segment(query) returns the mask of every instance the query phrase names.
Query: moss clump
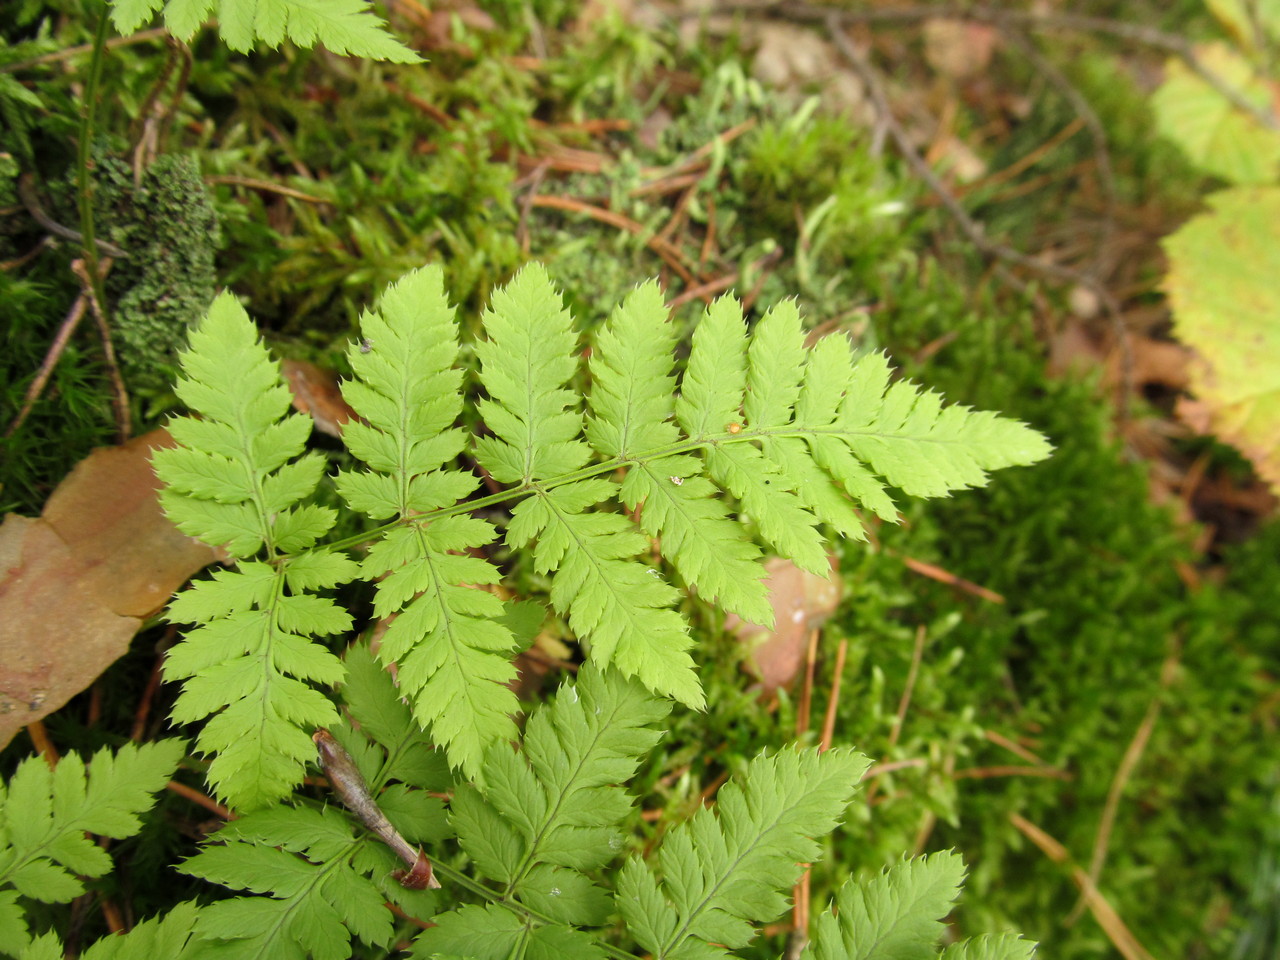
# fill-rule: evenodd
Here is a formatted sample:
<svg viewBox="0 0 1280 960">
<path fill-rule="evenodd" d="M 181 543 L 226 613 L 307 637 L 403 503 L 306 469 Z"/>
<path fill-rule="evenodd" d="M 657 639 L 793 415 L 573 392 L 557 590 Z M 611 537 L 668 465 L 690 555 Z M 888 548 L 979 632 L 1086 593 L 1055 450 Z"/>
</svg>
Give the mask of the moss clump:
<svg viewBox="0 0 1280 960">
<path fill-rule="evenodd" d="M 220 241 L 219 222 L 195 161 L 189 156 L 165 155 L 149 166 L 136 185 L 129 166 L 116 158 L 99 159 L 95 173 L 99 234 L 129 253 L 128 258 L 116 261 L 107 281 L 107 294 L 112 306 L 112 332 L 124 376 L 132 391 L 145 395 L 167 391 L 175 366 L 176 351 L 185 342 L 188 326 L 204 314 L 215 293 L 214 257 Z"/>
</svg>

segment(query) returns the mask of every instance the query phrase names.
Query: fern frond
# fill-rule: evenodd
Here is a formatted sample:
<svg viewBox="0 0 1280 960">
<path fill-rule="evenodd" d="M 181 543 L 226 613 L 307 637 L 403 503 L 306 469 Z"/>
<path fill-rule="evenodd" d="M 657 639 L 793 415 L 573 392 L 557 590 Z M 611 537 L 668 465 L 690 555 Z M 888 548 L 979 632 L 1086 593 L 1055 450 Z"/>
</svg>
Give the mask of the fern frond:
<svg viewBox="0 0 1280 960">
<path fill-rule="evenodd" d="M 564 936 L 584 957 L 601 955 L 585 934 L 573 935 L 572 926 L 601 926 L 611 914 L 610 896 L 585 875 L 615 857 L 624 840 L 617 827 L 631 809 L 632 800 L 622 787 L 662 734 L 655 728 L 670 712 L 670 702 L 652 697 L 638 681 L 586 664 L 574 685 L 564 684 L 552 705 L 541 707 L 529 721 L 519 755 L 504 744 L 495 746 L 486 754 L 484 788 L 459 787 L 451 804 L 451 819 L 461 845 L 483 874 L 504 883 L 496 908 L 515 917 L 515 921 L 468 909 L 435 918 L 436 926 L 418 937 L 419 954 L 447 954 L 457 949 L 458 937 L 474 932 L 476 923 L 491 923 L 489 930 L 502 931 L 501 942 L 522 931 L 545 939 Z"/>
<path fill-rule="evenodd" d="M 810 943 L 802 955 L 802 960 L 893 960 L 898 957 L 932 955 L 944 930 L 941 920 L 950 912 L 961 887 L 965 870 L 960 857 L 952 852 L 940 852 L 928 856 L 900 861 L 870 880 L 849 879 L 837 894 L 834 914 L 829 910 L 814 919 Z"/>
<path fill-rule="evenodd" d="M 200 908 L 194 902 L 185 902 L 177 905 L 163 916 L 141 922 L 126 933 L 109 935 L 95 942 L 79 955 L 79 960 L 155 960 L 160 957 L 169 960 L 185 960 L 195 954 L 193 932 Z M 62 960 L 67 953 L 55 933 L 47 933 L 33 940 L 20 955 L 20 960 Z"/>
<path fill-rule="evenodd" d="M 455 424 L 462 410 L 461 373 L 455 366 L 458 350 L 456 320 L 444 294 L 441 268 L 434 266 L 413 272 L 388 289 L 377 312 L 366 312 L 360 323 L 367 350 L 352 348 L 350 360 L 356 379 L 343 385 L 343 395 L 368 424 L 348 423 L 343 435 L 352 453 L 367 463 L 374 472 L 343 471 L 338 477 L 338 489 L 352 507 L 378 520 L 395 515 L 409 523 L 394 529 L 372 547 L 361 568 L 366 579 L 378 581 L 374 612 L 380 617 L 396 616 L 383 637 L 379 656 L 398 665 L 401 688 L 411 699 L 416 717 L 447 750 L 450 761 L 472 776 L 478 775 L 484 750 L 493 743 L 513 738 L 518 701 L 509 686 L 516 673 L 510 661 L 516 641 L 501 620 L 504 605 L 498 597 L 468 585 L 496 584 L 502 577 L 494 565 L 472 554 L 490 543 L 496 531 L 481 519 L 453 516 L 422 523 L 417 516 L 453 504 L 473 491 L 479 480 L 471 473 L 447 467 L 464 447 L 467 437 Z"/>
<path fill-rule="evenodd" d="M 587 438 L 601 455 L 622 459 L 630 467 L 619 491 L 626 507 L 638 513 L 640 526 L 650 537 L 661 537 L 665 555 L 688 584 L 744 619 L 767 624 L 773 620 L 758 551 L 709 481 L 700 476 L 702 464 L 691 456 L 652 457 L 652 451 L 673 447 L 681 438 L 674 422 L 676 383 L 672 370 L 677 341 L 656 283 L 651 282 L 638 287 L 612 314 L 596 341 L 590 362 L 592 385 Z"/>
<path fill-rule="evenodd" d="M 704 809 L 666 836 L 660 855 L 662 881 L 637 857 L 629 858 L 619 878 L 617 904 L 633 936 L 658 959 L 690 955 L 708 957 L 728 955 L 718 944 L 732 949 L 746 945 L 755 934 L 751 923 L 773 920 L 787 907 L 782 891 L 794 884 L 801 863 L 815 859 L 819 846 L 813 838 L 832 831 L 870 761 L 849 749 L 838 749 L 822 753 L 789 749 L 751 761 L 740 782 L 732 781 L 718 794 L 717 813 Z"/>
<path fill-rule="evenodd" d="M 79 877 L 100 877 L 112 869 L 109 855 L 85 834 L 89 833 L 119 839 L 135 834 L 142 827 L 138 817 L 154 804 L 153 794 L 163 788 L 186 751 L 184 741 L 168 740 L 138 746 L 127 744 L 114 753 L 104 749 L 93 756 L 87 765 L 75 754 L 66 754 L 52 771 L 42 756 L 24 760 L 7 783 L 0 784 L 0 885 L 13 888 L 0 891 L 0 953 L 17 955 L 27 941 L 26 925 L 17 903 L 19 895 L 50 903 L 70 901 L 84 890 Z"/>
<path fill-rule="evenodd" d="M 640 554 L 658 552 L 687 583 L 748 619 L 770 621 L 754 534 L 804 568 L 825 574 L 829 564 L 822 528 L 862 537 L 860 506 L 889 521 L 898 517 L 887 487 L 924 497 L 985 483 L 988 470 L 1041 460 L 1051 449 L 1042 436 L 1020 423 L 953 405 L 904 381 L 893 383 L 883 355 L 854 356 L 844 336 L 827 337 L 808 350 L 795 306 L 785 302 L 767 313 L 750 336 L 740 306 L 730 297 L 712 303 L 696 332 L 676 397 L 675 339 L 655 285 L 641 286 L 614 312 L 594 345 L 586 422 L 573 381 L 581 373 L 573 322 L 543 268 L 532 263 L 495 296 L 483 319 L 486 338 L 476 345 L 486 434 L 473 443 L 474 458 L 505 489 L 476 502 L 517 501 L 505 529 L 508 547 L 531 548 L 534 571 L 550 575 L 550 600 L 601 667 L 611 665 L 657 692 L 698 708 L 705 698 L 693 668 L 687 623 L 673 608 L 681 595 Z M 167 507 L 183 529 L 244 558 L 265 547 L 268 562 L 216 577 L 176 608 L 204 626 L 170 658 L 169 676 L 190 677 L 176 715 L 185 720 L 218 713 L 201 736 L 200 748 L 215 753 L 214 782 L 242 803 L 263 803 L 286 792 L 312 748 L 301 727 L 333 723 L 332 707 L 302 681 L 331 682 L 341 675 L 335 661 L 299 635 L 344 629 L 346 621 L 320 601 L 299 595 L 348 576 L 349 560 L 320 551 L 284 560 L 279 555 L 309 550 L 331 522 L 329 511 L 299 503 L 319 479 L 319 460 L 299 458 L 308 425 L 283 416 L 288 397 L 238 305 L 222 297 L 197 335 L 180 393 L 206 417 L 174 422 L 181 448 L 156 455 Z M 397 518 L 360 564 L 361 575 L 377 582 L 376 614 L 391 619 L 379 656 L 398 665 L 399 686 L 454 766 L 480 778 L 486 749 L 513 736 L 510 656 L 517 647 L 502 600 L 483 589 L 501 577 L 482 553 L 496 536 L 488 521 L 467 515 L 477 477 L 451 465 L 466 448 L 457 328 L 436 267 L 406 276 L 363 321 L 364 343 L 350 354 L 356 377 L 344 390 L 364 421 L 347 426 L 349 448 L 372 469 L 341 473 L 338 488 L 352 506 L 377 520 Z M 244 660 L 257 657 L 267 662 L 271 693 Z"/>
<path fill-rule="evenodd" d="M 538 925 L 491 903 L 485 906 L 468 905 L 438 918 L 434 927 L 417 940 L 412 956 L 418 960 L 509 960 L 515 956 L 529 960 L 604 960 L 608 956 L 588 933 L 559 925 Z"/>
<path fill-rule="evenodd" d="M 1037 944 L 1006 934 L 983 936 L 951 944 L 939 955 L 934 952 L 946 928 L 941 921 L 951 912 L 965 874 L 963 862 L 955 852 L 942 852 L 898 862 L 869 880 L 850 879 L 840 888 L 833 908 L 816 917 L 811 929 L 811 940 L 801 955 L 801 960 L 898 960 L 905 957 L 941 956 L 942 960 L 1029 960 Z"/>
<path fill-rule="evenodd" d="M 332 723 L 338 718 L 331 702 L 307 682 L 333 684 L 342 678 L 341 661 L 308 637 L 348 630 L 351 616 L 329 601 L 302 592 L 350 579 L 357 569 L 349 558 L 324 551 L 286 562 L 279 555 L 308 549 L 330 528 L 336 515 L 331 510 L 298 503 L 313 491 L 323 471 L 323 459 L 310 455 L 296 460 L 311 429 L 309 418 L 287 415 L 290 397 L 245 311 L 226 293 L 215 301 L 181 360 L 186 375 L 174 389 L 204 419 L 174 418 L 168 426 L 179 446 L 155 451 L 152 464 L 165 486 L 160 501 L 178 528 L 241 559 L 265 549 L 269 563 L 243 559 L 236 570 L 220 572 L 175 599 L 168 614 L 172 621 L 199 624 L 167 655 L 165 678 L 187 680 L 172 710 L 175 721 L 192 722 L 212 716 L 197 738 L 197 749 L 214 757 L 207 775 L 216 792 L 236 807 L 248 809 L 288 796 L 315 750 L 304 727 Z"/>
<path fill-rule="evenodd" d="M 389 34 L 366 0 L 111 0 L 112 21 L 119 33 L 129 34 L 141 27 L 163 8 L 166 28 L 182 41 L 189 41 L 208 19 L 216 13 L 222 38 L 233 51 L 249 52 L 259 40 L 274 49 L 287 39 L 304 48 L 322 44 L 334 53 L 400 63 L 421 62 L 418 56 Z"/>
</svg>

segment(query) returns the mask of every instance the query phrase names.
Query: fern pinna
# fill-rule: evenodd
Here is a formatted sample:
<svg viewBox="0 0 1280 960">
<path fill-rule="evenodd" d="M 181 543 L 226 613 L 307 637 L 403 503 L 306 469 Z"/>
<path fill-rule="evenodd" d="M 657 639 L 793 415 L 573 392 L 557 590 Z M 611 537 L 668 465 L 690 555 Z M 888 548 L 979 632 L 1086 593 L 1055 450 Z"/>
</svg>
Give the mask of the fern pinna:
<svg viewBox="0 0 1280 960">
<path fill-rule="evenodd" d="M 415 271 L 387 290 L 379 309 L 362 317 L 362 342 L 349 351 L 354 378 L 342 391 L 363 422 L 348 424 L 343 439 L 364 468 L 339 472 L 336 487 L 352 509 L 385 523 L 360 563 L 318 544 L 334 521 L 334 511 L 306 503 L 324 472 L 316 455 L 302 455 L 310 421 L 287 413 L 289 396 L 244 310 L 224 293 L 193 338 L 177 393 L 199 416 L 172 421 L 177 447 L 155 454 L 167 511 L 184 532 L 224 549 L 238 563 L 175 601 L 171 618 L 200 624 L 168 657 L 166 677 L 186 681 L 174 718 L 206 721 L 196 746 L 212 756 L 209 781 L 233 806 L 249 809 L 288 795 L 315 754 L 308 731 L 336 720 L 332 702 L 311 684 L 332 685 L 342 678 L 341 663 L 311 636 L 345 632 L 350 617 L 316 592 L 357 576 L 377 582 L 375 614 L 390 621 L 377 655 L 397 668 L 400 691 L 455 768 L 482 778 L 486 749 L 514 737 L 512 606 L 485 588 L 503 575 L 487 554 L 500 530 L 475 512 L 514 500 L 502 537 L 509 548 L 530 548 L 535 569 L 550 576 L 550 604 L 581 640 L 591 661 L 636 678 L 652 691 L 700 708 L 704 698 L 689 652 L 691 641 L 669 573 L 638 557 L 657 546 L 678 581 L 746 619 L 770 621 L 757 540 L 809 570 L 825 570 L 824 530 L 861 538 L 860 506 L 889 521 L 897 517 L 887 486 L 922 497 L 986 483 L 986 470 L 1038 461 L 1050 451 L 1045 438 L 1019 422 L 954 405 L 891 375 L 882 354 L 855 356 L 845 336 L 828 336 L 809 349 L 794 303 L 781 303 L 749 330 L 738 303 L 728 296 L 712 303 L 693 335 L 683 378 L 675 378 L 677 335 L 655 282 L 640 285 L 611 315 L 592 344 L 585 411 L 573 383 L 581 368 L 573 322 L 543 267 L 531 263 L 493 297 L 476 344 L 483 437 L 460 428 L 467 398 L 459 363 L 458 327 L 437 266 Z M 482 497 L 476 465 L 501 489 Z"/>
</svg>

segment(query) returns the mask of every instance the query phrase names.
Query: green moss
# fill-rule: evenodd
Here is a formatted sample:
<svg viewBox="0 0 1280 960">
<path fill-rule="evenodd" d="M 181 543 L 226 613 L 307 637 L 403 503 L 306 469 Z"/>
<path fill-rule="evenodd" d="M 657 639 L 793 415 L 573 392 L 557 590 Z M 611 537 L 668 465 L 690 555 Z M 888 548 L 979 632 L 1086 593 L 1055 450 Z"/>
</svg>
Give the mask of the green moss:
<svg viewBox="0 0 1280 960">
<path fill-rule="evenodd" d="M 112 306 L 112 334 L 128 388 L 145 396 L 168 391 L 176 365 L 176 352 L 186 341 L 188 327 L 203 315 L 215 292 L 214 256 L 220 242 L 219 224 L 194 157 L 165 155 L 146 168 L 136 186 L 130 166 L 115 158 L 101 157 L 95 168 L 95 194 L 99 235 L 125 250 L 129 256 L 116 260 L 105 287 Z"/>
</svg>

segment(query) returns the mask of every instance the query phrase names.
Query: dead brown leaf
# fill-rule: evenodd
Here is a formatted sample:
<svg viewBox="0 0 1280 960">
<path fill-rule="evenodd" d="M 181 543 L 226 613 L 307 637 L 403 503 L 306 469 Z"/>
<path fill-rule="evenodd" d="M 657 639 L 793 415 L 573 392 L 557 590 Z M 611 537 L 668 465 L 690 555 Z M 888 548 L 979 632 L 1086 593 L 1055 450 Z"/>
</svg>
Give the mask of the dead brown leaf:
<svg viewBox="0 0 1280 960">
<path fill-rule="evenodd" d="M 823 578 L 800 569 L 791 561 L 775 557 L 766 562 L 767 577 L 765 581 L 775 616 L 775 624 L 772 630 L 756 624 L 746 623 L 731 614 L 726 621 L 726 628 L 735 632 L 740 640 L 750 648 L 747 661 L 748 668 L 758 677 L 766 694 L 792 683 L 802 669 L 810 631 L 819 627 L 834 613 L 841 599 L 841 585 L 836 557 L 831 556 L 831 574 Z"/>
<path fill-rule="evenodd" d="M 298 411 L 312 416 L 318 430 L 340 439 L 342 424 L 358 416 L 341 395 L 337 374 L 305 361 L 283 360 L 282 367 L 286 382 L 291 392 L 293 405 Z"/>
<path fill-rule="evenodd" d="M 89 685 L 125 651 L 144 619 L 159 610 L 190 575 L 216 559 L 214 550 L 180 533 L 164 516 L 157 501 L 158 483 L 150 467 L 151 450 L 174 443 L 162 429 L 134 439 L 122 446 L 93 451 L 61 483 L 37 519 L 8 515 L 0 529 L 0 700 L 0 748 L 9 742 L 18 730 L 56 710 Z"/>
</svg>

